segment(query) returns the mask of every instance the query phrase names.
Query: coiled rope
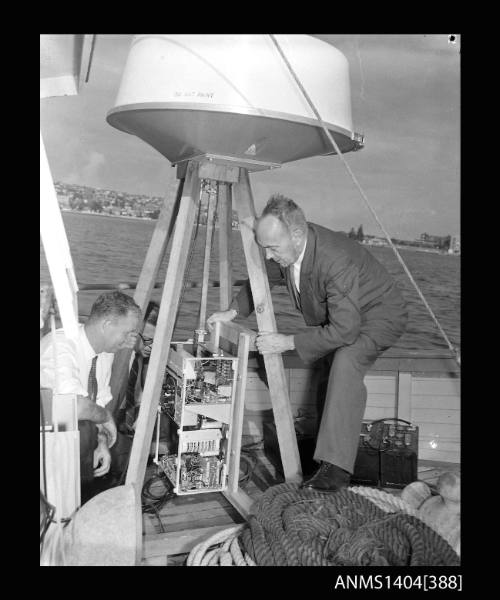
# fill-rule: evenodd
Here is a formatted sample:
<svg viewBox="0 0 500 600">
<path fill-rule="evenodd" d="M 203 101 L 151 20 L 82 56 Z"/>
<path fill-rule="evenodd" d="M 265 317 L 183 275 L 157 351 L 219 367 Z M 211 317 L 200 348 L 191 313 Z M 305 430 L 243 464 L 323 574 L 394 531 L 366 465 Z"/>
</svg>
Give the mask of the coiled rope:
<svg viewBox="0 0 500 600">
<path fill-rule="evenodd" d="M 298 484 L 284 483 L 269 488 L 253 506 L 246 525 L 240 525 L 220 532 L 194 549 L 188 557 L 187 565 L 214 564 L 212 560 L 218 555 L 219 564 L 234 564 L 268 566 L 452 566 L 460 564 L 460 559 L 445 539 L 416 516 L 401 511 L 389 512 L 379 507 L 370 499 L 347 488 L 333 494 L 326 494 L 310 489 L 299 489 Z M 229 550 L 239 550 L 244 559 L 238 563 L 232 563 Z M 205 556 L 206 549 L 221 541 L 223 547 L 213 549 Z M 383 499 L 379 493 L 379 502 Z"/>
<path fill-rule="evenodd" d="M 240 524 L 221 531 L 212 536 L 204 542 L 195 546 L 189 555 L 186 564 L 188 566 L 232 566 L 234 561 L 235 566 L 255 566 L 255 563 L 246 552 L 243 554 L 238 543 L 237 535 L 241 532 L 246 525 Z M 221 546 L 210 549 L 213 545 L 222 544 Z"/>
<path fill-rule="evenodd" d="M 459 526 L 452 529 L 444 528 L 438 526 L 429 519 L 426 515 L 422 514 L 420 510 L 415 508 L 403 500 L 399 497 L 387 493 L 381 490 L 373 488 L 361 486 L 353 486 L 349 488 L 352 492 L 362 495 L 374 503 L 385 512 L 391 512 L 400 511 L 416 517 L 422 521 L 447 541 L 459 556 L 460 554 L 459 545 L 456 540 L 460 538 L 460 528 Z"/>
<path fill-rule="evenodd" d="M 388 233 L 381 222 L 358 181 L 349 166 L 333 137 L 325 124 L 311 99 L 282 50 L 274 35 L 270 34 L 271 39 L 313 112 L 318 120 L 328 139 L 342 162 L 368 208 L 379 226 L 383 232 L 389 244 L 431 316 L 451 351 L 453 352 L 455 359 L 460 367 L 461 362 L 459 349 L 454 347 L 425 298 L 419 287 L 391 239 Z"/>
<path fill-rule="evenodd" d="M 378 489 L 361 486 L 353 486 L 348 489 L 354 493 L 359 494 L 367 498 L 375 504 L 385 512 L 401 511 L 413 516 L 419 517 L 418 510 L 411 506 L 405 501 L 398 497 Z"/>
</svg>

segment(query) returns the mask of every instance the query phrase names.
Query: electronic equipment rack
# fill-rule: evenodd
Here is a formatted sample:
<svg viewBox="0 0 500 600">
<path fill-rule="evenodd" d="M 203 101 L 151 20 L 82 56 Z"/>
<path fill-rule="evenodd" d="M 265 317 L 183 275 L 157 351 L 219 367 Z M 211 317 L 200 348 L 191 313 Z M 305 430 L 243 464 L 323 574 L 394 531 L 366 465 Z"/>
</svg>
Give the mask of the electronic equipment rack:
<svg viewBox="0 0 500 600">
<path fill-rule="evenodd" d="M 194 351 L 193 343 L 172 343 L 166 368 L 159 407 L 159 411 L 165 413 L 174 423 L 174 434 L 169 441 L 167 452 L 159 457 L 159 422 L 157 429 L 156 463 L 165 473 L 172 484 L 176 494 L 181 495 L 224 491 L 228 484 L 229 461 L 231 454 L 231 427 L 236 385 L 238 358 L 210 345 L 199 343 Z"/>
</svg>

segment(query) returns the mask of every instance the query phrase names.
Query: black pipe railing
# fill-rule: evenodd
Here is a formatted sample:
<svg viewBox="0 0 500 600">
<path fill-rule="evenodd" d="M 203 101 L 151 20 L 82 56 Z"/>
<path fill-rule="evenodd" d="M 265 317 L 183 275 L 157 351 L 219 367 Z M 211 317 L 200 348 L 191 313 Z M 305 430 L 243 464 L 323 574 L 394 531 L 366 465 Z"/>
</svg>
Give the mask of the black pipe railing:
<svg viewBox="0 0 500 600">
<path fill-rule="evenodd" d="M 78 284 L 79 290 L 80 291 L 113 290 L 121 290 L 136 289 L 137 285 L 136 283 L 128 282 L 121 282 L 113 284 L 106 283 Z M 201 282 L 193 281 L 188 281 L 185 287 L 192 288 L 196 288 L 201 287 Z M 214 280 L 210 280 L 207 287 L 220 288 L 220 281 Z M 231 283 L 233 287 L 241 287 L 247 280 L 237 280 Z M 164 283 L 156 282 L 153 288 L 161 288 Z"/>
</svg>

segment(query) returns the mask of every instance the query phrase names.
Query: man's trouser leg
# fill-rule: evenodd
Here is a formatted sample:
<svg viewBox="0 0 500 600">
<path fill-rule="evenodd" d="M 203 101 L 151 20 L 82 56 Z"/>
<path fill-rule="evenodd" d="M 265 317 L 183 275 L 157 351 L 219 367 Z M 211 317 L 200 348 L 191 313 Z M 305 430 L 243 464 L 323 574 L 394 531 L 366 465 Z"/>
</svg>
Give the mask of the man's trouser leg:
<svg viewBox="0 0 500 600">
<path fill-rule="evenodd" d="M 91 482 L 94 478 L 94 467 L 93 463 L 94 457 L 94 451 L 97 446 L 97 427 L 93 422 L 86 420 L 78 421 L 78 427 L 80 434 L 80 478 L 82 485 Z"/>
<path fill-rule="evenodd" d="M 118 431 L 116 443 L 110 448 L 111 462 L 110 475 L 115 478 L 121 478 L 128 465 L 129 456 L 131 451 L 132 443 L 132 438 L 119 432 Z"/>
<path fill-rule="evenodd" d="M 365 411 L 367 392 L 363 377 L 382 351 L 376 345 L 374 341 L 362 332 L 356 341 L 351 345 L 339 348 L 333 353 L 319 429 L 314 457 L 315 461 L 326 461 L 352 473 L 357 453 L 362 420 Z M 319 397 L 320 404 L 318 408 L 321 410 L 321 397 Z M 321 383 L 319 389 L 321 395 Z"/>
</svg>

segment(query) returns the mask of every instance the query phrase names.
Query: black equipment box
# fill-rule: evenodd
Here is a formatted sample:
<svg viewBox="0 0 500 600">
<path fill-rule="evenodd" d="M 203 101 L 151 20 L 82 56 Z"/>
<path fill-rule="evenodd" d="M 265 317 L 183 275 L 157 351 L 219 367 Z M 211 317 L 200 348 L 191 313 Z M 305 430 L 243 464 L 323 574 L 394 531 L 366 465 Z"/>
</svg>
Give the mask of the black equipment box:
<svg viewBox="0 0 500 600">
<path fill-rule="evenodd" d="M 362 423 L 358 452 L 351 481 L 354 484 L 358 484 L 394 488 L 402 488 L 417 479 L 418 443 L 418 428 L 407 421 L 389 418 Z"/>
<path fill-rule="evenodd" d="M 352 484 L 394 488 L 402 488 L 417 479 L 418 439 L 418 427 L 400 419 L 383 419 L 369 422 L 365 420 L 362 424 L 357 456 L 351 481 Z M 318 464 L 313 459 L 316 442 L 315 436 L 302 434 L 296 431 L 298 446 L 302 469 L 304 477 L 310 475 L 318 468 Z M 263 426 L 265 454 L 278 470 L 283 474 L 275 424 L 267 421 Z"/>
</svg>

